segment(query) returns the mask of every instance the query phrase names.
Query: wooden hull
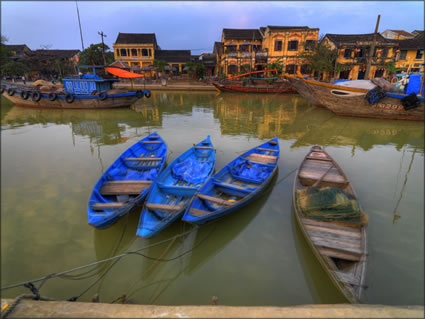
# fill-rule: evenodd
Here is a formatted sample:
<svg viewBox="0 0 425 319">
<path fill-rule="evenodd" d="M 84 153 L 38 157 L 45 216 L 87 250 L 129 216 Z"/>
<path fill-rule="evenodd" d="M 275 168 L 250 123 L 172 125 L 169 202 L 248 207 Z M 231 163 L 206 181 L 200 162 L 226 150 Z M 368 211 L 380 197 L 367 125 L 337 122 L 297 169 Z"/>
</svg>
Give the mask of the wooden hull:
<svg viewBox="0 0 425 319">
<path fill-rule="evenodd" d="M 218 91 L 225 92 L 249 93 L 295 93 L 295 90 L 291 87 L 289 83 L 285 82 L 280 82 L 272 84 L 258 85 L 249 85 L 243 86 L 242 82 L 238 82 L 230 84 L 214 83 L 213 84 Z"/>
<path fill-rule="evenodd" d="M 135 103 L 138 99 L 135 94 L 135 92 L 131 92 L 119 94 L 111 94 L 104 100 L 100 100 L 97 96 L 85 95 L 80 96 L 76 95 L 74 101 L 71 103 L 66 102 L 65 96 L 58 96 L 56 100 L 52 101 L 48 100 L 48 94 L 44 93 L 41 94 L 41 98 L 38 102 L 31 100 L 31 96 L 27 99 L 22 99 L 19 94 L 21 92 L 17 91 L 12 97 L 6 91 L 2 95 L 16 105 L 28 107 L 39 108 L 71 109 L 102 109 L 111 108 L 128 107 Z"/>
<path fill-rule="evenodd" d="M 167 153 L 167 146 L 160 136 L 155 132 L 136 143 L 124 152 L 102 175 L 94 187 L 88 202 L 88 223 L 93 226 L 100 229 L 108 227 L 127 214 L 137 205 L 141 204 L 151 189 L 153 183 L 164 167 Z"/>
<path fill-rule="evenodd" d="M 405 111 L 400 99 L 406 95 L 396 95 L 386 96 L 377 103 L 373 105 L 368 102 L 365 98 L 368 90 L 362 89 L 349 88 L 311 80 L 306 80 L 299 77 L 289 78 L 290 83 L 297 91 L 301 95 L 314 104 L 319 104 L 324 106 L 336 114 L 346 116 L 375 118 L 386 119 L 411 120 L 425 120 L 424 114 L 425 106 L 424 101 L 420 101 L 419 107 Z"/>
<path fill-rule="evenodd" d="M 229 163 L 209 180 L 198 192 L 186 210 L 182 220 L 192 224 L 204 224 L 211 221 L 229 214 L 237 210 L 246 205 L 259 196 L 270 183 L 277 170 L 280 151 L 277 136 L 275 138 L 246 152 Z M 263 175 L 261 180 L 254 180 L 251 178 L 238 176 L 231 172 L 241 164 L 245 159 L 250 167 L 257 166 L 253 169 L 258 169 L 258 165 L 262 165 L 267 170 L 267 174 Z M 262 163 L 256 162 L 261 160 Z"/>
<path fill-rule="evenodd" d="M 161 174 L 155 182 L 142 210 L 136 235 L 146 238 L 150 238 L 156 235 L 164 229 L 182 216 L 187 206 L 190 202 L 193 196 L 211 176 L 214 172 L 216 159 L 215 151 L 209 135 L 205 140 L 192 147 L 173 161 Z M 198 168 L 202 166 L 208 169 L 199 175 L 199 170 L 196 172 L 196 181 L 188 181 L 184 176 L 196 170 L 191 168 L 184 168 L 183 176 L 176 175 L 174 168 L 178 165 L 185 163 L 187 161 L 193 161 Z"/>
<path fill-rule="evenodd" d="M 355 192 L 344 173 L 337 163 L 319 146 L 313 146 L 311 150 L 307 155 L 296 174 L 293 193 L 293 205 L 297 222 L 303 234 L 316 257 L 327 274 L 335 285 L 351 303 L 358 303 L 362 302 L 363 291 L 365 286 L 365 277 L 367 262 L 367 245 L 366 224 L 359 227 L 351 227 L 333 222 L 319 221 L 305 217 L 302 212 L 298 210 L 296 202 L 296 191 L 310 186 L 323 175 L 323 172 L 328 172 L 327 177 L 323 178 L 321 185 L 340 187 L 346 192 L 356 196 Z M 315 165 L 322 170 L 315 176 L 311 175 L 312 179 L 310 180 L 304 168 L 311 167 Z M 333 166 L 330 171 L 326 168 Z"/>
</svg>

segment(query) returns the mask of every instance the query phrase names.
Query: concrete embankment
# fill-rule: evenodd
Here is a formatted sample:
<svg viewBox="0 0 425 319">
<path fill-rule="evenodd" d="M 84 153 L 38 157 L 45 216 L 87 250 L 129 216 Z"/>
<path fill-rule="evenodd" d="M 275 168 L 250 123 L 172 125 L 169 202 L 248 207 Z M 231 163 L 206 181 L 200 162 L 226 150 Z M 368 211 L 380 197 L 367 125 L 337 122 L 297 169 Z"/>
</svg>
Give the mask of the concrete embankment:
<svg viewBox="0 0 425 319">
<path fill-rule="evenodd" d="M 160 306 L 146 305 L 112 304 L 57 301 L 56 301 L 37 301 L 24 299 L 8 314 L 7 318 L 424 318 L 424 306 L 395 306 L 373 305 L 350 305 L 346 304 L 324 305 L 309 305 L 282 307 L 248 307 L 226 306 Z M 6 304 L 13 305 L 14 299 L 1 299 L 2 310 Z"/>
</svg>

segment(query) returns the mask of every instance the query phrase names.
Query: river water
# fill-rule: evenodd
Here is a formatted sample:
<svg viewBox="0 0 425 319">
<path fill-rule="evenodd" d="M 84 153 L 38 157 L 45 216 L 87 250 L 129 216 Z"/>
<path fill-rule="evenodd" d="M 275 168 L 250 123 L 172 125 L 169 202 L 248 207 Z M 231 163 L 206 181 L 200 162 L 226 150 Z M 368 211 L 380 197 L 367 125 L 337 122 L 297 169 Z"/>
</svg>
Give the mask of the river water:
<svg viewBox="0 0 425 319">
<path fill-rule="evenodd" d="M 279 306 L 318 303 L 343 303 L 345 299 L 333 285 L 310 250 L 295 220 L 291 201 L 294 172 L 312 145 L 321 144 L 340 165 L 356 190 L 360 203 L 369 216 L 368 237 L 369 260 L 368 264 L 365 297 L 366 303 L 393 305 L 424 305 L 424 124 L 419 122 L 366 119 L 339 117 L 324 109 L 314 107 L 298 95 L 257 95 L 202 93 L 154 92 L 151 99 L 140 100 L 130 108 L 111 110 L 41 110 L 18 107 L 1 98 L 1 287 L 67 270 L 151 245 L 140 252 L 143 256 L 134 254 L 46 281 L 40 290 L 41 295 L 61 300 L 80 295 L 78 301 L 90 301 L 97 292 L 101 302 L 121 302 L 164 305 L 209 305 L 215 295 L 221 305 L 258 305 Z M 154 244 L 191 230 L 192 226 L 179 221 L 151 240 L 135 237 L 140 209 L 135 209 L 126 217 L 106 230 L 97 230 L 87 224 L 86 206 L 92 187 L 105 169 L 127 148 L 153 131 L 157 131 L 167 143 L 169 151 L 168 163 L 197 142 L 210 135 L 217 153 L 216 171 L 243 152 L 278 135 L 281 153 L 278 175 L 264 194 L 250 205 L 218 221 L 176 239 Z M 2 297 L 15 297 L 30 290 L 22 287 L 2 290 Z M 156 261 L 145 256 L 167 260 Z"/>
</svg>

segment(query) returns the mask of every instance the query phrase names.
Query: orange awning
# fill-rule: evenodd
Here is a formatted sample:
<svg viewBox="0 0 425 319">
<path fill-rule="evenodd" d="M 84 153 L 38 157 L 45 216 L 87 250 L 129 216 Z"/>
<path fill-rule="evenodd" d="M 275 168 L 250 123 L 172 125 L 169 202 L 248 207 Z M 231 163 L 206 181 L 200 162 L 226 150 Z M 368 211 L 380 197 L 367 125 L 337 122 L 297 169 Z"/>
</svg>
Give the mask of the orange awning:
<svg viewBox="0 0 425 319">
<path fill-rule="evenodd" d="M 119 68 L 111 67 L 105 67 L 105 70 L 110 73 L 114 75 L 118 76 L 122 78 L 141 78 L 145 76 L 141 74 L 135 74 L 137 73 L 127 71 Z"/>
</svg>

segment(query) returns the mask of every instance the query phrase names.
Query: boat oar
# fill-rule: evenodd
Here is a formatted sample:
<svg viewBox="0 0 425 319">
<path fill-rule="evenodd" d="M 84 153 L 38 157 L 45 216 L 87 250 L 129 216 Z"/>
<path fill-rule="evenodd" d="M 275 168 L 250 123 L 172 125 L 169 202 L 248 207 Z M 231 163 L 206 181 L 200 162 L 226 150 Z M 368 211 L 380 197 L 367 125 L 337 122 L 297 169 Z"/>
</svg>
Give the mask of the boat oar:
<svg viewBox="0 0 425 319">
<path fill-rule="evenodd" d="M 334 166 L 333 162 L 330 167 L 327 170 L 320 178 L 320 179 L 315 182 L 311 187 L 313 187 L 317 186 L 321 183 L 323 179 Z"/>
</svg>

